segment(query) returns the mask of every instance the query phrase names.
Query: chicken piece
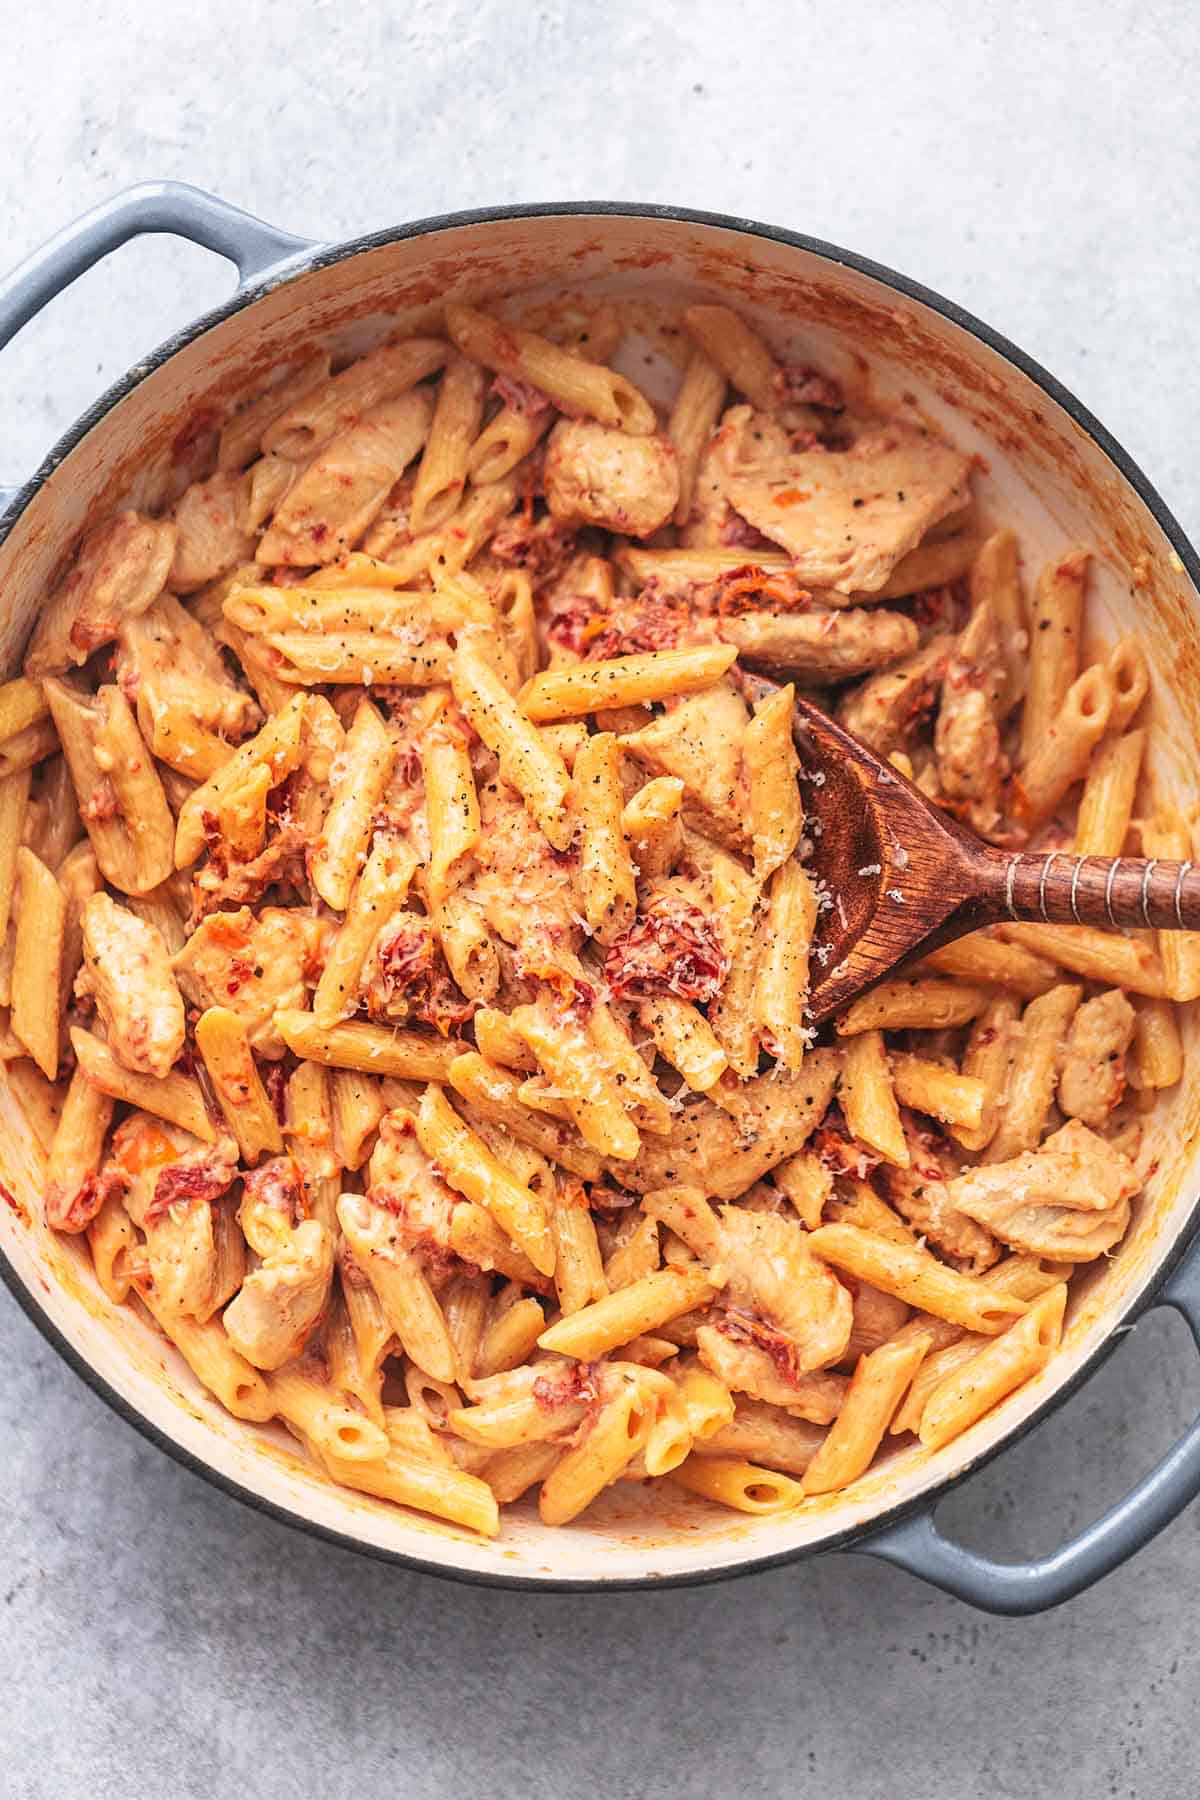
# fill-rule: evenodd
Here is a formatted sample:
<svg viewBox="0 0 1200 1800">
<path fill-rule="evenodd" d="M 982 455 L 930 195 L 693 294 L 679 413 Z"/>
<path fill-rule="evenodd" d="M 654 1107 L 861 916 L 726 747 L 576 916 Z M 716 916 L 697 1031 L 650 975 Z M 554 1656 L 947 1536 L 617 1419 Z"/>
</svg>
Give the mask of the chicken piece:
<svg viewBox="0 0 1200 1800">
<path fill-rule="evenodd" d="M 143 735 L 152 746 L 155 739 L 155 722 L 167 708 L 176 707 L 212 733 L 236 742 L 261 723 L 262 713 L 252 695 L 236 684 L 211 634 L 171 594 L 164 594 L 146 612 L 124 621 L 119 632 L 116 665 L 117 683 L 136 712 Z"/>
<path fill-rule="evenodd" d="M 829 1424 L 838 1414 L 848 1386 L 847 1376 L 821 1371 L 792 1374 L 785 1357 L 782 1362 L 750 1334 L 754 1325 L 744 1326 L 736 1315 L 726 1315 L 717 1323 L 700 1325 L 696 1331 L 696 1346 L 701 1362 L 733 1392 L 744 1393 L 753 1399 L 783 1408 L 792 1416 L 818 1424 Z M 759 1333 L 769 1339 L 770 1333 Z"/>
<path fill-rule="evenodd" d="M 1131 1200 L 1142 1185 L 1130 1158 L 1075 1119 L 1048 1137 L 1038 1149 L 1026 1151 L 1006 1162 L 976 1167 L 946 1184 L 952 1205 L 981 1223 L 1013 1249 L 1066 1262 L 1088 1261 L 1107 1252 L 1120 1240 L 1128 1226 Z"/>
<path fill-rule="evenodd" d="M 168 714 L 174 710 L 219 736 L 236 742 L 263 721 L 263 712 L 252 696 L 232 678 L 211 634 L 170 594 L 163 594 L 148 611 L 125 621 L 117 637 L 117 685 L 135 711 L 144 738 L 158 754 L 171 754 L 165 745 L 157 745 L 157 721 L 169 732 Z"/>
<path fill-rule="evenodd" d="M 678 1184 L 694 1185 L 716 1199 L 731 1200 L 744 1193 L 773 1166 L 800 1150 L 829 1106 L 840 1065 L 836 1050 L 816 1050 L 807 1056 L 796 1074 L 776 1070 L 745 1082 L 739 1090 L 737 1118 L 708 1100 L 687 1103 L 679 1113 L 674 1138 L 669 1142 L 644 1136 L 638 1157 L 633 1162 L 615 1161 L 607 1166 L 621 1186 L 638 1193 Z"/>
<path fill-rule="evenodd" d="M 417 388 L 404 395 L 371 408 L 326 442 L 276 507 L 255 554 L 259 565 L 280 563 L 301 568 L 334 563 L 360 542 L 384 507 L 393 487 L 426 441 L 433 410 L 433 395 L 428 388 Z"/>
<path fill-rule="evenodd" d="M 621 746 L 653 775 L 671 775 L 685 782 L 684 820 L 731 848 L 743 848 L 747 842 L 746 799 L 742 770 L 742 740 L 750 717 L 744 702 L 728 683 L 723 682 L 677 703 L 641 729 L 621 737 Z"/>
<path fill-rule="evenodd" d="M 950 635 L 938 635 L 894 667 L 874 675 L 848 696 L 838 710 L 838 718 L 846 729 L 884 757 L 908 742 L 932 707 L 955 641 Z"/>
<path fill-rule="evenodd" d="M 242 562 L 253 558 L 256 544 L 255 534 L 243 528 L 244 477 L 239 473 L 221 471 L 206 481 L 191 483 L 175 506 L 171 515 L 178 534 L 168 580 L 175 593 L 188 593 L 219 579 Z"/>
<path fill-rule="evenodd" d="M 770 542 L 734 510 L 725 494 L 723 482 L 723 443 L 719 429 L 709 439 L 698 465 L 690 515 L 681 532 L 680 543 L 687 548 L 760 548 Z M 756 459 L 783 458 L 791 453 L 791 441 L 785 428 L 766 412 L 753 411 L 743 429 L 744 439 L 753 449 Z M 746 407 L 728 409 L 721 421 L 722 428 L 732 419 L 737 430 Z"/>
<path fill-rule="evenodd" d="M 76 994 L 93 996 L 106 1029 L 109 1048 L 123 1065 L 134 1072 L 161 1078 L 168 1074 L 184 1046 L 186 1022 L 183 1000 L 173 974 L 167 946 L 159 930 L 102 892 L 92 894 L 83 907 L 82 922 L 84 966 L 76 982 Z"/>
<path fill-rule="evenodd" d="M 807 1247 L 807 1235 L 799 1224 L 779 1215 L 726 1206 L 722 1207 L 718 1266 L 727 1276 L 723 1302 L 727 1308 L 751 1313 L 783 1334 L 791 1348 L 790 1370 L 797 1375 L 837 1363 L 846 1351 L 853 1320 L 853 1303 L 849 1291 Z"/>
<path fill-rule="evenodd" d="M 1135 1012 L 1123 991 L 1113 988 L 1080 1005 L 1070 1025 L 1058 1090 L 1059 1104 L 1064 1114 L 1090 1127 L 1100 1127 L 1121 1100 L 1125 1087 L 1125 1059 L 1135 1028 Z"/>
<path fill-rule="evenodd" d="M 239 1219 L 248 1242 L 263 1261 L 247 1276 L 223 1315 L 224 1328 L 235 1348 L 257 1368 L 275 1370 L 299 1354 L 328 1302 L 334 1262 L 334 1239 L 326 1224 L 303 1216 L 306 1204 L 300 1171 L 292 1157 L 275 1157 L 245 1176 Z"/>
<path fill-rule="evenodd" d="M 145 1248 L 155 1300 L 166 1312 L 206 1319 L 218 1299 L 217 1284 L 220 1273 L 211 1203 L 226 1191 L 238 1174 L 238 1150 L 232 1138 L 223 1133 L 213 1145 L 204 1144 L 185 1131 L 142 1113 L 134 1113 L 119 1126 L 112 1143 L 112 1159 L 105 1172 L 117 1171 L 125 1182 L 124 1206 L 134 1222 L 145 1234 Z"/>
<path fill-rule="evenodd" d="M 163 590 L 174 554 L 177 529 L 171 524 L 128 511 L 113 516 L 86 536 L 75 561 L 41 613 L 25 660 L 25 672 L 35 679 L 84 664 L 95 649 L 115 638 L 123 620 L 147 610 Z"/>
<path fill-rule="evenodd" d="M 719 635 L 737 646 L 742 660 L 794 675 L 807 685 L 838 682 L 886 667 L 916 649 L 919 632 L 913 621 L 903 614 L 877 609 L 852 608 L 834 611 L 783 611 L 757 608 L 743 613 L 728 615 L 720 620 Z"/>
<path fill-rule="evenodd" d="M 461 1196 L 449 1187 L 418 1143 L 414 1116 L 403 1108 L 395 1108 L 384 1115 L 368 1167 L 367 1197 L 398 1218 L 406 1246 L 417 1251 L 424 1272 L 436 1290 L 462 1265 L 451 1249 L 451 1221 Z"/>
<path fill-rule="evenodd" d="M 479 873 L 462 891 L 481 906 L 487 923 L 507 944 L 518 946 L 528 942 L 532 921 L 549 931 L 558 943 L 574 951 L 583 939 L 575 858 L 555 853 L 521 802 L 506 785 L 495 778 L 480 787 L 481 834 L 475 852 Z"/>
<path fill-rule="evenodd" d="M 758 530 L 791 553 L 800 579 L 845 593 L 872 592 L 882 587 L 898 562 L 941 519 L 969 502 L 968 459 L 918 426 L 892 421 L 867 426 L 847 450 L 813 449 L 780 456 L 775 449 L 764 454 L 752 435 L 750 408 L 738 408 L 729 413 L 718 434 L 722 488 L 731 505 Z"/>
<path fill-rule="evenodd" d="M 940 790 L 949 801 L 962 803 L 974 828 L 984 834 L 994 830 L 999 819 L 999 791 L 1007 769 L 1001 749 L 997 702 L 1006 676 L 996 621 L 989 601 L 977 606 L 945 668 L 935 734 L 935 749 Z"/>
<path fill-rule="evenodd" d="M 679 481 L 675 449 L 668 439 L 660 435 L 635 436 L 589 419 L 563 419 L 555 426 L 549 438 L 544 467 L 544 491 L 550 514 L 561 523 L 594 525 L 635 537 L 647 537 L 670 519 L 679 498 Z"/>
<path fill-rule="evenodd" d="M 883 1177 L 890 1202 L 916 1232 L 968 1273 L 979 1274 L 997 1262 L 1001 1251 L 990 1231 L 953 1205 L 946 1182 L 957 1173 L 947 1144 L 940 1156 L 933 1135 L 915 1126 L 909 1114 L 903 1119 L 910 1158 L 909 1168 L 886 1167 Z"/>
<path fill-rule="evenodd" d="M 283 1057 L 287 1049 L 274 1024 L 274 1011 L 308 1006 L 308 988 L 318 980 L 329 925 L 297 910 L 266 908 L 256 917 L 247 906 L 236 911 L 209 913 L 173 962 L 176 980 L 186 999 L 202 1011 L 215 1004 L 230 1008 L 244 1021 L 253 1052 L 270 1060 Z"/>
<path fill-rule="evenodd" d="M 333 1239 L 328 1227 L 316 1220 L 306 1220 L 294 1229 L 286 1246 L 276 1250 L 243 1280 L 242 1286 L 221 1317 L 225 1331 L 235 1349 L 257 1368 L 274 1371 L 298 1354 L 327 1305 L 333 1269 Z"/>
</svg>

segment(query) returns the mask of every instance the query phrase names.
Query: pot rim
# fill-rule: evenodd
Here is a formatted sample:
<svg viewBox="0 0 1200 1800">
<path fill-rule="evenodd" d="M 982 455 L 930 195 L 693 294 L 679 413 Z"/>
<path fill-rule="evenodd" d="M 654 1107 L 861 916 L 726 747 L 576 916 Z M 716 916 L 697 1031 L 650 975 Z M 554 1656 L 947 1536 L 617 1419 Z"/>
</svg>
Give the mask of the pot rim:
<svg viewBox="0 0 1200 1800">
<path fill-rule="evenodd" d="M 1151 513 L 1195 588 L 1200 591 L 1200 557 L 1176 518 L 1142 468 L 1072 390 L 1000 332 L 952 300 L 884 264 L 824 240 L 740 216 L 654 203 L 564 201 L 477 208 L 434 215 L 329 245 L 320 244 L 238 289 L 230 298 L 170 336 L 104 392 L 55 443 L 0 516 L 0 547 L 40 488 L 84 438 L 134 390 L 184 348 L 274 290 L 360 254 L 408 240 L 481 224 L 556 217 L 638 218 L 710 227 L 789 246 L 874 280 L 946 319 L 1013 365 L 1060 407 L 1096 444 Z M 1200 1195 L 1143 1291 L 1132 1299 L 1077 1369 L 1030 1413 L 929 1490 L 813 1544 L 793 1546 L 709 1568 L 619 1576 L 569 1577 L 467 1569 L 369 1542 L 326 1525 L 262 1495 L 193 1453 L 138 1410 L 63 1335 L 0 1247 L 0 1278 L 30 1321 L 83 1382 L 118 1415 L 171 1458 L 231 1498 L 283 1524 L 362 1555 L 416 1572 L 470 1585 L 553 1593 L 617 1591 L 699 1586 L 766 1571 L 823 1554 L 866 1547 L 874 1534 L 918 1513 L 932 1511 L 947 1494 L 1043 1422 L 1090 1379 L 1120 1342 L 1123 1332 L 1149 1307 L 1200 1231 Z"/>
</svg>

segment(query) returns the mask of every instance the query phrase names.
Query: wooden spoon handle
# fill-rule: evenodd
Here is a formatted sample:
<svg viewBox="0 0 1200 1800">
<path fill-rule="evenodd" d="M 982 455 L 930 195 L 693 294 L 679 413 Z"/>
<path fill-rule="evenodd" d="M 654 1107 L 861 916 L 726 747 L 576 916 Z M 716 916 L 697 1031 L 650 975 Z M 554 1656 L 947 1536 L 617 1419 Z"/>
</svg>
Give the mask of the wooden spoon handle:
<svg viewBox="0 0 1200 1800">
<path fill-rule="evenodd" d="M 997 918 L 1102 927 L 1200 930 L 1200 864 L 1132 858 L 1076 857 L 1064 852 L 1013 855 L 995 854 L 989 857 L 989 908 Z"/>
</svg>

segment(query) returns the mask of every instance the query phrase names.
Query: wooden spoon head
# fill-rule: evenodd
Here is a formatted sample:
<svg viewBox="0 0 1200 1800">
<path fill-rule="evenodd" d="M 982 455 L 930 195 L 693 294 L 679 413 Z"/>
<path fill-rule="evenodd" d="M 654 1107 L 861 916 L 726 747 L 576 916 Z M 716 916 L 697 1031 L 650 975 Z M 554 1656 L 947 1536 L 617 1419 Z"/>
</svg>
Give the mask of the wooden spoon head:
<svg viewBox="0 0 1200 1800">
<path fill-rule="evenodd" d="M 813 851 L 807 866 L 824 897 L 811 956 L 809 1014 L 818 1024 L 903 961 L 931 949 L 969 927 L 971 908 L 987 887 L 980 863 L 986 852 L 978 839 L 943 814 L 908 780 L 806 699 L 796 700 L 793 731 L 801 765 L 801 783 Z"/>
</svg>

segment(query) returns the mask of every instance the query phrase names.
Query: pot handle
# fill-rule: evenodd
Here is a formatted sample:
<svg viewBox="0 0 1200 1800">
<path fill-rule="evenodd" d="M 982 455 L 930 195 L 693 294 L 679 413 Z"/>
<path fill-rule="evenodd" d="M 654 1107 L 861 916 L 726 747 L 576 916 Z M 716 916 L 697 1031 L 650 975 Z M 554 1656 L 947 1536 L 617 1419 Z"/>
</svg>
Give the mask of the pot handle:
<svg viewBox="0 0 1200 1800">
<path fill-rule="evenodd" d="M 314 248 L 314 242 L 283 231 L 209 193 L 188 184 L 172 181 L 138 183 L 100 203 L 57 233 L 0 281 L 0 349 L 49 301 L 102 258 L 131 239 L 144 234 L 167 233 L 184 238 L 230 260 L 237 268 L 240 288 Z M 16 490 L 0 487 L 0 513 Z"/>
<path fill-rule="evenodd" d="M 1082 1592 L 1138 1552 L 1200 1492 L 1200 1416 L 1173 1448 L 1125 1497 L 1055 1553 L 1038 1561 L 1007 1563 L 989 1559 L 941 1535 L 935 1523 L 935 1503 L 853 1545 L 852 1550 L 888 1561 L 982 1610 L 1009 1616 L 1032 1615 L 1057 1605 Z M 1147 1308 L 1169 1305 L 1183 1316 L 1200 1348 L 1200 1244 L 1194 1245 Z"/>
<path fill-rule="evenodd" d="M 241 286 L 272 268 L 314 247 L 313 242 L 280 230 L 213 195 L 188 184 L 172 181 L 138 183 L 102 202 L 57 233 L 0 281 L 0 349 L 47 303 L 104 256 L 136 236 L 151 233 L 167 233 L 183 237 L 235 263 Z"/>
</svg>

